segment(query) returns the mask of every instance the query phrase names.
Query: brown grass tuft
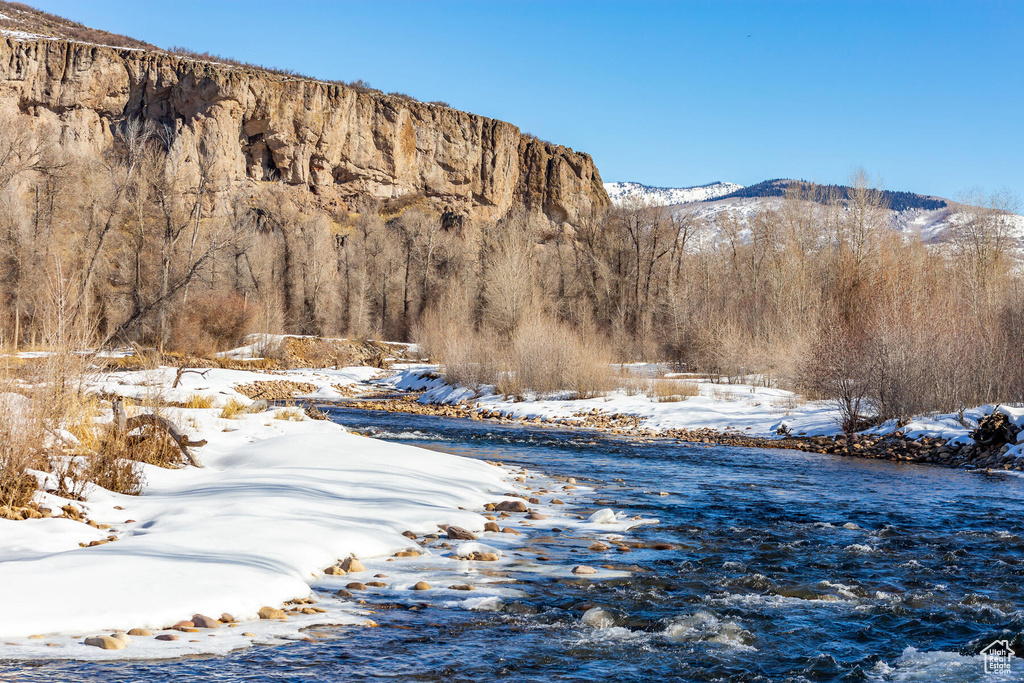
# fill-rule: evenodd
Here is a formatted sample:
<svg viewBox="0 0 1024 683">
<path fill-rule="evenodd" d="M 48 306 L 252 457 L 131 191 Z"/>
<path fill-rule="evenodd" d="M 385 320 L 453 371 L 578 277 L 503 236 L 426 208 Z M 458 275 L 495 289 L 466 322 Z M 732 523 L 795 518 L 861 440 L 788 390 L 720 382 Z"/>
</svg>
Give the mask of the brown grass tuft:
<svg viewBox="0 0 1024 683">
<path fill-rule="evenodd" d="M 649 386 L 647 392 L 648 396 L 658 403 L 671 402 L 680 402 L 686 400 L 687 398 L 699 395 L 699 388 L 697 384 L 691 381 L 675 379 L 654 379 L 649 381 Z"/>
<path fill-rule="evenodd" d="M 238 417 L 246 412 L 246 406 L 237 400 L 232 398 L 222 409 L 221 412 L 220 417 L 224 419 L 237 419 Z"/>
</svg>

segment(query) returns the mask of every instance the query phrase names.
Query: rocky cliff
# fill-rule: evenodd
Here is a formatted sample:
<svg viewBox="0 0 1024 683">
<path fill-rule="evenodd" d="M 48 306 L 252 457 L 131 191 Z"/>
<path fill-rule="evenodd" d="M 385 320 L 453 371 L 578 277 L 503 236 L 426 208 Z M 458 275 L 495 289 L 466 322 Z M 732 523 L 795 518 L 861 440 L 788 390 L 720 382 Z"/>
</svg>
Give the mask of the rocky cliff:
<svg viewBox="0 0 1024 683">
<path fill-rule="evenodd" d="M 354 198 L 368 195 L 382 199 L 421 194 L 436 208 L 483 221 L 495 221 L 520 206 L 555 223 L 573 223 L 609 201 L 591 156 L 526 135 L 510 123 L 383 93 L 245 67 L 201 61 L 167 53 L 51 39 L 30 40 L 10 38 L 0 41 L 0 112 L 59 127 L 63 146 L 88 154 L 98 154 L 113 143 L 113 132 L 122 121 L 139 117 L 152 120 L 173 131 L 174 144 L 212 164 L 218 176 L 234 183 L 277 181 L 305 190 L 320 203 L 343 206 Z"/>
</svg>

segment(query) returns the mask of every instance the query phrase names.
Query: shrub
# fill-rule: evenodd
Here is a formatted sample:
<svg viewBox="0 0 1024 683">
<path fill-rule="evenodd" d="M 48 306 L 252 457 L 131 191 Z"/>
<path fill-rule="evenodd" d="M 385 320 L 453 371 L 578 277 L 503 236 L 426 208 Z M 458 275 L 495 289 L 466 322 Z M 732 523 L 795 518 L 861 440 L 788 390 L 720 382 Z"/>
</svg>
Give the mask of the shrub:
<svg viewBox="0 0 1024 683">
<path fill-rule="evenodd" d="M 8 393 L 0 393 L 0 507 L 22 507 L 31 501 L 37 488 L 37 480 L 29 470 L 40 466 L 38 447 L 42 441 L 42 432 L 36 417 L 32 412 L 30 400 L 20 394 Z"/>
<path fill-rule="evenodd" d="M 81 471 L 81 476 L 86 480 L 109 491 L 129 495 L 138 495 L 142 490 L 144 482 L 139 461 L 125 456 L 129 450 L 126 441 L 119 444 L 102 449 L 94 455 L 88 457 L 85 465 Z"/>
<path fill-rule="evenodd" d="M 170 344 L 173 349 L 201 356 L 216 351 L 228 349 L 240 344 L 258 311 L 240 293 L 232 292 L 227 294 L 204 294 L 192 298 L 177 311 L 172 321 Z"/>
<path fill-rule="evenodd" d="M 486 329 L 474 330 L 470 325 L 457 322 L 461 315 L 457 311 L 428 315 L 417 330 L 417 341 L 426 352 L 444 365 L 446 380 L 451 383 L 476 389 L 483 385 L 492 385 L 502 394 L 521 397 L 528 392 L 543 394 L 565 391 L 579 398 L 591 397 L 610 390 L 615 384 L 611 367 L 611 356 L 604 339 L 592 329 L 578 329 L 543 314 L 534 315 L 521 322 L 510 340 L 503 342 L 500 337 Z"/>
</svg>

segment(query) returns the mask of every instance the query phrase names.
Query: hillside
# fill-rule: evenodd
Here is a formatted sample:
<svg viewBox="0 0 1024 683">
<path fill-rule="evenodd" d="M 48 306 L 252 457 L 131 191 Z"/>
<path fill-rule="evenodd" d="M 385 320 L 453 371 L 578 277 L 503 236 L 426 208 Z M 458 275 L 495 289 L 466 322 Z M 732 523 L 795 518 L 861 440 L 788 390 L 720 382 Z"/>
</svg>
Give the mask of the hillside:
<svg viewBox="0 0 1024 683">
<path fill-rule="evenodd" d="M 622 203 L 628 199 L 639 198 L 656 205 L 670 205 L 706 201 L 730 194 L 742 189 L 744 187 L 735 183 L 715 182 L 698 186 L 679 188 L 652 187 L 636 182 L 613 182 L 604 184 L 605 189 L 613 203 Z"/>
</svg>

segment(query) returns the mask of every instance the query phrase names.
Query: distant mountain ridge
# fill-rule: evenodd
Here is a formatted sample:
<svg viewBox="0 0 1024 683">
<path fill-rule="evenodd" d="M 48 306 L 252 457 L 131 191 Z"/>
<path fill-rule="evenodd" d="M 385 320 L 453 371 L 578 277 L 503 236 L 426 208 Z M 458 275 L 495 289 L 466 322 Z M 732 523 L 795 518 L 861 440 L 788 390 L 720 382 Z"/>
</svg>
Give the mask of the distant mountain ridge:
<svg viewBox="0 0 1024 683">
<path fill-rule="evenodd" d="M 736 198 L 745 198 L 783 196 L 795 186 L 799 186 L 799 189 L 806 198 L 823 203 L 834 197 L 838 199 L 849 200 L 853 188 L 845 185 L 823 185 L 803 180 L 781 179 L 772 179 L 738 189 L 726 195 L 722 195 L 719 199 Z M 883 202 L 893 211 L 904 211 L 909 209 L 938 210 L 948 206 L 948 202 L 941 198 L 909 192 L 884 190 L 879 190 Z"/>
<path fill-rule="evenodd" d="M 637 182 L 604 183 L 605 188 L 613 204 L 621 205 L 634 198 L 656 205 L 685 208 L 687 212 L 711 222 L 720 214 L 729 213 L 745 222 L 761 211 L 780 208 L 783 197 L 796 185 L 803 198 L 823 204 L 835 199 L 846 202 L 854 189 L 844 185 L 823 185 L 803 180 L 785 179 L 771 179 L 748 186 L 724 182 L 684 188 L 651 187 Z M 963 220 L 964 206 L 956 202 L 940 197 L 900 191 L 879 190 L 882 200 L 888 207 L 890 228 L 899 232 L 917 235 L 926 242 L 941 242 L 948 238 L 950 227 Z M 1024 215 L 1007 214 L 1007 222 L 1024 247 Z"/>
<path fill-rule="evenodd" d="M 748 186 L 719 181 L 697 186 L 678 188 L 648 186 L 637 182 L 616 182 L 604 183 L 604 187 L 613 203 L 620 204 L 629 199 L 641 198 L 655 205 L 669 205 L 716 201 L 721 199 L 781 197 L 798 185 L 802 195 L 808 199 L 824 203 L 833 198 L 848 200 L 853 189 L 845 185 L 824 185 L 804 180 L 786 179 L 770 179 Z M 949 203 L 945 199 L 911 192 L 880 190 L 883 200 L 891 210 L 899 212 L 911 209 L 931 211 L 946 208 Z"/>
</svg>

